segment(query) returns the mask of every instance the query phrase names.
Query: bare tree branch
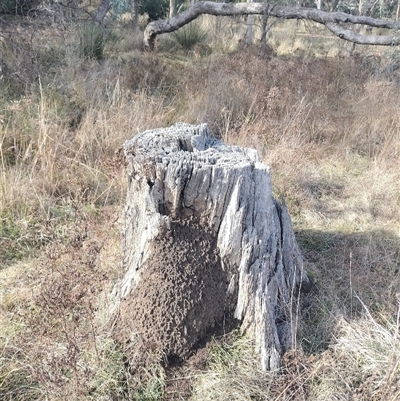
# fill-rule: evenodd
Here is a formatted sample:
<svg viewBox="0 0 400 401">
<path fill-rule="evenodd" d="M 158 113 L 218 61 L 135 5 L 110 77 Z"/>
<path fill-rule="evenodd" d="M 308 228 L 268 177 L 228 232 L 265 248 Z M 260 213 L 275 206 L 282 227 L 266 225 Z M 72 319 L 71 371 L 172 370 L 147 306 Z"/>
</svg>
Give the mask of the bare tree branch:
<svg viewBox="0 0 400 401">
<path fill-rule="evenodd" d="M 357 44 L 370 45 L 375 45 L 396 46 L 400 44 L 400 37 L 390 36 L 367 35 L 363 35 L 351 30 L 343 28 L 337 24 L 333 23 L 326 23 L 325 26 L 333 33 L 340 38 Z"/>
<path fill-rule="evenodd" d="M 313 21 L 324 25 L 335 35 L 342 39 L 359 44 L 380 45 L 400 45 L 400 37 L 393 36 L 365 35 L 358 34 L 348 29 L 342 28 L 339 23 L 367 25 L 373 27 L 384 28 L 392 30 L 397 30 L 400 26 L 399 21 L 394 21 L 382 19 L 377 19 L 366 16 L 356 16 L 340 12 L 327 12 L 320 10 L 309 8 L 278 5 L 270 6 L 269 15 L 274 17 L 286 19 L 301 19 Z M 264 12 L 265 3 L 218 3 L 207 1 L 202 1 L 195 4 L 187 10 L 169 19 L 154 21 L 148 24 L 144 33 L 144 45 L 152 50 L 157 35 L 175 31 L 203 14 L 208 14 L 217 16 L 262 15 Z"/>
</svg>

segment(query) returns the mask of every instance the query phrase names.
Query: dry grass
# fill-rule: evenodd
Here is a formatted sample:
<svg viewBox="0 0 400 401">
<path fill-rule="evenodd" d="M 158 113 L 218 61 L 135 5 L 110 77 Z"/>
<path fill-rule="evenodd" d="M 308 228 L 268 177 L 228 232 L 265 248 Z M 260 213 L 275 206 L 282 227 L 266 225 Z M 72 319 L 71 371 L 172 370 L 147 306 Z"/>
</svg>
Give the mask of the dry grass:
<svg viewBox="0 0 400 401">
<path fill-rule="evenodd" d="M 124 350 L 109 338 L 107 324 L 107 296 L 119 273 L 119 215 L 123 202 L 126 182 L 118 150 L 124 141 L 143 130 L 179 122 L 208 122 L 215 135 L 228 142 L 256 148 L 270 166 L 276 197 L 285 197 L 305 259 L 305 266 L 315 284 L 313 292 L 304 299 L 303 317 L 298 336 L 304 351 L 287 355 L 279 379 L 259 371 L 249 341 L 239 337 L 215 344 L 206 371 L 192 373 L 196 377 L 192 399 L 255 399 L 294 400 L 393 400 L 399 398 L 398 332 L 400 245 L 400 158 L 399 77 L 380 74 L 393 50 L 368 49 L 349 57 L 348 47 L 326 42 L 322 49 L 315 48 L 315 27 L 273 26 L 270 42 L 279 57 L 258 58 L 258 48 L 241 49 L 244 29 L 241 21 L 205 19 L 200 23 L 209 33 L 203 43 L 187 53 L 172 46 L 167 37 L 161 39 L 158 54 L 142 54 L 135 37 L 124 38 L 121 29 L 113 46 L 104 48 L 104 61 L 87 61 L 78 56 L 78 28 L 36 32 L 28 43 L 29 30 L 21 30 L 1 42 L 3 84 L 0 94 L 0 398 L 18 400 L 123 400 L 161 400 L 166 372 L 156 364 L 135 375 L 124 367 Z M 227 32 L 226 40 L 211 34 L 216 30 Z"/>
<path fill-rule="evenodd" d="M 208 368 L 206 372 L 197 375 L 196 380 L 194 393 L 191 400 L 198 401 L 218 400 L 223 401 L 233 400 L 237 401 L 241 400 L 246 401 L 255 400 L 268 399 L 273 378 L 272 374 L 261 371 L 258 359 L 254 352 L 254 344 L 245 337 L 240 337 L 234 338 L 234 334 L 220 341 L 214 341 L 210 351 Z"/>
<path fill-rule="evenodd" d="M 320 359 L 314 364 L 309 379 L 312 384 L 309 399 L 318 400 L 330 399 L 335 400 L 349 400 L 349 395 L 355 400 L 396 400 L 400 397 L 399 368 L 398 322 L 387 322 L 383 325 L 374 320 L 367 311 L 366 317 L 348 322 L 341 320 L 338 324 L 335 343 L 329 351 L 324 353 Z"/>
</svg>

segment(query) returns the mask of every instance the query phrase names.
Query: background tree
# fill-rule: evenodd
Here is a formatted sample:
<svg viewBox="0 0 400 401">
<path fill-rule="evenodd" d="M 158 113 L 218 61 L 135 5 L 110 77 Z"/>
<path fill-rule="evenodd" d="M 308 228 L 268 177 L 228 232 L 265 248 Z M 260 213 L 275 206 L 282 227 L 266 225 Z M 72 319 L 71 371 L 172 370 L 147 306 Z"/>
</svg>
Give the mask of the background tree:
<svg viewBox="0 0 400 401">
<path fill-rule="evenodd" d="M 246 44 L 248 45 L 252 44 L 253 40 L 253 30 L 254 20 L 254 16 L 253 14 L 249 14 L 247 17 L 247 23 L 246 40 Z M 254 1 L 252 0 L 247 0 L 247 3 L 251 3 Z"/>
<path fill-rule="evenodd" d="M 102 22 L 105 16 L 110 9 L 111 8 L 111 4 L 110 0 L 101 0 L 101 1 L 94 15 L 94 21 L 99 22 L 99 23 Z"/>
<path fill-rule="evenodd" d="M 170 7 L 169 14 L 170 18 L 174 16 L 176 13 L 176 0 L 170 0 Z"/>
<path fill-rule="evenodd" d="M 131 8 L 132 20 L 133 28 L 136 28 L 138 24 L 139 12 L 139 1 L 137 0 L 131 0 Z"/>
</svg>

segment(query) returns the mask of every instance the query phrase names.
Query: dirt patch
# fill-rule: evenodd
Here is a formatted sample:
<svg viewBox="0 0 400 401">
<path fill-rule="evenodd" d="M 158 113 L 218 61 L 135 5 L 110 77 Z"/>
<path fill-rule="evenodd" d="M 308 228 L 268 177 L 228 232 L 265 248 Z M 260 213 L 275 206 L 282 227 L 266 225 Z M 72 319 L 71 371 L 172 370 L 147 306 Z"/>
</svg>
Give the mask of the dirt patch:
<svg viewBox="0 0 400 401">
<path fill-rule="evenodd" d="M 171 222 L 171 229 L 163 232 L 154 240 L 150 258 L 146 264 L 142 266 L 143 274 L 140 283 L 134 291 L 121 305 L 119 318 L 116 327 L 118 340 L 126 344 L 130 341 L 132 328 L 138 333 L 145 348 L 152 353 L 162 353 L 169 363 L 188 357 L 193 346 L 205 337 L 208 331 L 224 319 L 226 306 L 225 300 L 228 283 L 227 276 L 222 267 L 217 248 L 217 237 L 195 221 L 183 220 Z"/>
<path fill-rule="evenodd" d="M 206 368 L 209 357 L 210 347 L 208 343 L 207 345 L 193 352 L 189 359 L 180 364 L 166 369 L 165 384 L 163 394 L 163 401 L 189 400 L 193 391 L 193 387 L 197 377 L 197 373 L 205 370 Z"/>
</svg>

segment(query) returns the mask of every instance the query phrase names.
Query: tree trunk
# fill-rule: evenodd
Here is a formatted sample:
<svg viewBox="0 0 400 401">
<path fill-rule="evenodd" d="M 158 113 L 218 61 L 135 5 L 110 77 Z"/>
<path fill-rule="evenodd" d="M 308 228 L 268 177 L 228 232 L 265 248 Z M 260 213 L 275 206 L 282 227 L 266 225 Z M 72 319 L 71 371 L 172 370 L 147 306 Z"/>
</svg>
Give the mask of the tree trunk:
<svg viewBox="0 0 400 401">
<path fill-rule="evenodd" d="M 398 0 L 396 12 L 396 21 L 400 20 L 399 19 L 400 7 L 400 0 Z"/>
<path fill-rule="evenodd" d="M 296 325 L 296 307 L 300 290 L 309 287 L 309 280 L 303 269 L 301 254 L 295 240 L 287 208 L 273 199 L 268 168 L 260 160 L 255 150 L 226 145 L 221 141 L 210 138 L 206 124 L 198 126 L 178 124 L 173 127 L 144 132 L 124 144 L 128 175 L 128 190 L 123 222 L 123 264 L 122 279 L 114 291 L 118 317 L 115 323 L 115 335 L 120 342 L 127 343 L 137 334 L 145 348 L 169 358 L 186 358 L 199 341 L 203 341 L 211 329 L 230 319 L 254 340 L 262 368 L 267 370 L 279 368 L 282 354 L 294 345 Z"/>
<path fill-rule="evenodd" d="M 365 0 L 358 0 L 358 15 L 363 15 L 364 8 L 365 2 Z"/>
<path fill-rule="evenodd" d="M 170 0 L 170 6 L 169 15 L 170 19 L 172 17 L 176 14 L 176 0 Z"/>
<path fill-rule="evenodd" d="M 394 46 L 400 45 L 400 37 L 394 36 L 366 35 L 360 34 L 350 29 L 345 28 L 340 24 L 359 24 L 373 27 L 390 29 L 396 31 L 398 28 L 396 21 L 377 19 L 365 16 L 356 16 L 340 12 L 327 12 L 311 8 L 295 7 L 279 5 L 270 6 L 269 15 L 277 18 L 310 20 L 324 25 L 335 35 L 342 39 L 359 44 Z M 262 15 L 264 11 L 264 3 L 219 3 L 208 1 L 200 1 L 185 11 L 176 15 L 168 20 L 160 20 L 149 23 L 146 28 L 144 34 L 144 45 L 150 49 L 153 49 L 155 40 L 158 34 L 173 32 L 195 19 L 200 15 L 207 14 L 218 16 L 253 15 Z"/>
<path fill-rule="evenodd" d="M 269 9 L 269 5 L 266 1 L 265 3 L 264 10 L 262 18 L 262 22 L 261 41 L 260 39 L 261 43 L 260 56 L 264 58 L 267 52 L 267 39 L 268 27 Z"/>
<path fill-rule="evenodd" d="M 110 9 L 111 7 L 110 0 L 102 0 L 97 9 L 95 13 L 93 18 L 95 22 L 102 23 L 105 17 L 105 16 Z"/>
<path fill-rule="evenodd" d="M 254 20 L 254 16 L 253 14 L 249 14 L 247 17 L 247 26 L 245 43 L 250 46 L 253 42 L 253 30 Z M 252 0 L 247 0 L 247 3 L 252 3 Z"/>
<path fill-rule="evenodd" d="M 131 9 L 132 21 L 132 25 L 133 29 L 136 29 L 138 27 L 139 13 L 139 0 L 131 0 Z"/>
</svg>

